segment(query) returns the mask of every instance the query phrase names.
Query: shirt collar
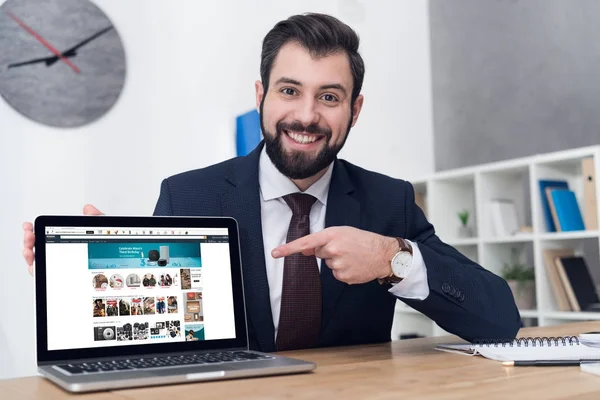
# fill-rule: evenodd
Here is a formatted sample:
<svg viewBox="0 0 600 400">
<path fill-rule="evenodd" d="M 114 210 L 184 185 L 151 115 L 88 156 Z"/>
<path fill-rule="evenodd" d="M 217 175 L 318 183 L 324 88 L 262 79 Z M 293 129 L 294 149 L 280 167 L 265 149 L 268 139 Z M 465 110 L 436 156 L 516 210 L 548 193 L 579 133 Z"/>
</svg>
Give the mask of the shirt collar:
<svg viewBox="0 0 600 400">
<path fill-rule="evenodd" d="M 275 166 L 267 154 L 264 146 L 260 154 L 259 166 L 259 181 L 260 189 L 263 201 L 267 201 L 279 198 L 288 194 L 301 192 L 297 186 L 287 177 L 280 172 Z M 328 191 L 332 175 L 333 163 L 327 168 L 326 173 L 316 182 L 305 191 L 303 193 L 309 194 L 313 196 L 325 206 L 327 203 Z"/>
</svg>

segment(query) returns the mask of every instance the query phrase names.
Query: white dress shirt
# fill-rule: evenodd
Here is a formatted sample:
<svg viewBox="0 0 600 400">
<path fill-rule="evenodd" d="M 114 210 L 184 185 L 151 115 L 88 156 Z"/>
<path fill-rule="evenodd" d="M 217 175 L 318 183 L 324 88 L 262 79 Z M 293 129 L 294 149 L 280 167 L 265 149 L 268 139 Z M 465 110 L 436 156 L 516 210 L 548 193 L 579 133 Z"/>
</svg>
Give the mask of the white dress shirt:
<svg viewBox="0 0 600 400">
<path fill-rule="evenodd" d="M 260 157 L 259 168 L 259 181 L 261 197 L 261 217 L 266 269 L 269 287 L 271 307 L 276 339 L 278 329 L 284 270 L 284 258 L 274 259 L 271 255 L 271 251 L 278 246 L 286 243 L 287 233 L 292 216 L 292 211 L 282 197 L 289 194 L 300 192 L 297 186 L 288 178 L 279 172 L 270 159 L 263 147 Z M 413 248 L 413 263 L 406 278 L 391 288 L 389 292 L 398 297 L 423 300 L 429 295 L 426 267 L 417 244 L 410 242 Z M 324 229 L 328 193 L 333 169 L 332 163 L 325 174 L 316 182 L 304 192 L 313 196 L 317 199 L 311 208 L 310 219 L 310 233 L 318 232 Z M 321 266 L 321 260 L 317 258 L 317 262 L 320 270 Z"/>
</svg>

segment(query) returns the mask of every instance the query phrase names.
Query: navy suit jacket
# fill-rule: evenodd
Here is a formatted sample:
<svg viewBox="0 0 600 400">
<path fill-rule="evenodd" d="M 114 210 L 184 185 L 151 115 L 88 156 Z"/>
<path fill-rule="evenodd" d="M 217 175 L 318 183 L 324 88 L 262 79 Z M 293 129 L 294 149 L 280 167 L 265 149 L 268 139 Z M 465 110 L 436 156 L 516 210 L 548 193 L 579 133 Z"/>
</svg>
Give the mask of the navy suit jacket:
<svg viewBox="0 0 600 400">
<path fill-rule="evenodd" d="M 401 237 L 417 242 L 426 266 L 430 295 L 424 300 L 399 299 L 426 315 L 447 331 L 470 341 L 477 339 L 513 339 L 520 327 L 520 316 L 509 287 L 503 279 L 484 269 L 441 241 L 419 207 L 415 204 L 413 187 L 410 183 L 365 170 L 343 160 L 335 159 L 329 191 L 325 226 L 350 226 L 392 237 Z M 154 215 L 173 216 L 230 216 L 238 220 L 250 345 L 252 349 L 268 352 L 276 350 L 262 237 L 260 197 L 258 175 L 259 158 L 263 142 L 252 153 L 208 167 L 175 175 L 163 180 Z M 323 293 L 322 324 L 319 347 L 385 342 L 389 340 L 397 298 L 388 292 L 389 287 L 376 281 L 355 285 L 349 285 L 335 279 L 326 264 L 322 262 L 321 275 Z"/>
</svg>

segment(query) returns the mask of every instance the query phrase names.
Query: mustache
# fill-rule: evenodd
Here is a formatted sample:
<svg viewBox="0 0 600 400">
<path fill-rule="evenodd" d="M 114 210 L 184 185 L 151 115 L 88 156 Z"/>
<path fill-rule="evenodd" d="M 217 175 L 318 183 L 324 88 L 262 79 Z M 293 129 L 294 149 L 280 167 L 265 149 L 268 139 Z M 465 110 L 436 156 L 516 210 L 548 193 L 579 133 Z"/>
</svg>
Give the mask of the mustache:
<svg viewBox="0 0 600 400">
<path fill-rule="evenodd" d="M 279 121 L 276 127 L 278 132 L 282 132 L 284 130 L 290 131 L 305 132 L 311 134 L 318 134 L 326 136 L 330 140 L 332 132 L 330 128 L 321 127 L 316 124 L 311 124 L 306 126 L 299 121 L 287 122 Z"/>
</svg>

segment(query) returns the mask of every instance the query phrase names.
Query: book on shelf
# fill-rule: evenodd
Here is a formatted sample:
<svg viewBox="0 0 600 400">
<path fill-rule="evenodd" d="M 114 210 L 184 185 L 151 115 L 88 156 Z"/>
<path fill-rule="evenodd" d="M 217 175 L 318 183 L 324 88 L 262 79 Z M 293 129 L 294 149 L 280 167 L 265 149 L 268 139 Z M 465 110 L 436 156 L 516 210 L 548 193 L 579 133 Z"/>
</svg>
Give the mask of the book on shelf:
<svg viewBox="0 0 600 400">
<path fill-rule="evenodd" d="M 540 197 L 542 205 L 542 209 L 544 217 L 546 223 L 546 227 L 548 232 L 556 232 L 557 230 L 551 213 L 550 206 L 546 192 L 546 188 L 558 188 L 569 189 L 568 182 L 563 180 L 549 180 L 543 179 L 538 182 L 540 190 Z"/>
<path fill-rule="evenodd" d="M 546 188 L 546 193 L 554 224 L 557 232 L 568 231 L 574 231 L 585 230 L 585 227 L 578 203 L 574 192 L 566 189 Z"/>
<path fill-rule="evenodd" d="M 556 259 L 560 257 L 569 257 L 574 256 L 574 250 L 567 248 L 560 248 L 558 249 L 544 249 L 543 252 L 544 263 L 546 274 L 556 301 L 556 304 L 559 311 L 572 311 L 568 296 L 565 288 L 562 282 L 556 263 Z"/>
<path fill-rule="evenodd" d="M 517 210 L 514 201 L 507 199 L 493 199 L 488 203 L 493 233 L 497 237 L 511 236 L 516 234 L 520 231 Z"/>
<path fill-rule="evenodd" d="M 595 285 L 586 262 L 584 258 L 580 256 L 559 256 L 555 258 L 557 270 L 566 292 L 571 308 L 575 311 L 600 311 L 600 302 Z"/>
<path fill-rule="evenodd" d="M 590 157 L 582 160 L 583 190 L 583 208 L 585 228 L 588 230 L 598 230 L 598 201 L 596 191 L 596 181 L 594 163 L 594 159 Z"/>
</svg>

